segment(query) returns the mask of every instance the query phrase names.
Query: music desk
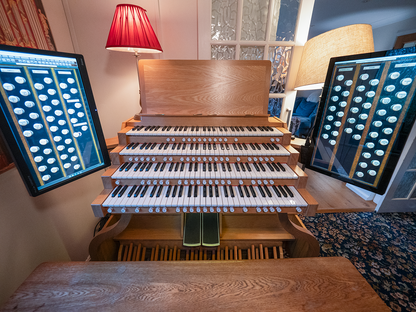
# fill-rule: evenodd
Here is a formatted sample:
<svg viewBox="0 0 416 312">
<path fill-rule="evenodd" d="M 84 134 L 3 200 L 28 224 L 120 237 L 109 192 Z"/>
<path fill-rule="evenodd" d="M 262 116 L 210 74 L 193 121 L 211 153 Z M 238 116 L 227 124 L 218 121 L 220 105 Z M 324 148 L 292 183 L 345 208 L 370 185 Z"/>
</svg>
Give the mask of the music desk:
<svg viewBox="0 0 416 312">
<path fill-rule="evenodd" d="M 78 262 L 44 263 L 37 267 L 3 307 L 4 311 L 45 311 L 128 311 L 296 311 L 378 311 L 391 311 L 384 303 L 351 263 L 347 259 L 340 257 L 325 258 L 305 258 L 274 260 L 150 262 Z"/>
</svg>

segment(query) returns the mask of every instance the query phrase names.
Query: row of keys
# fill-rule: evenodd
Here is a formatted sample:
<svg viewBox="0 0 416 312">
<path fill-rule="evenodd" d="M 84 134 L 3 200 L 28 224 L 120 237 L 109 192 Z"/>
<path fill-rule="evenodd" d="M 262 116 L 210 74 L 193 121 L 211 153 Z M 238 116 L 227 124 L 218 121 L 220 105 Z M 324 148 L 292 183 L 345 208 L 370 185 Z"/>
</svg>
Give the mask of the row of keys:
<svg viewBox="0 0 416 312">
<path fill-rule="evenodd" d="M 239 213 L 241 212 L 246 213 L 250 213 L 254 212 L 259 213 L 279 213 L 283 210 L 279 207 L 245 207 L 241 208 L 227 207 L 178 207 L 174 208 L 170 207 L 158 207 L 140 208 L 136 207 L 130 208 L 123 207 L 119 208 L 112 207 L 107 209 L 107 213 L 235 213 L 233 212 Z M 297 213 L 301 213 L 302 209 L 299 207 L 283 207 L 284 210 L 295 208 Z"/>
<path fill-rule="evenodd" d="M 282 132 L 275 128 L 267 126 L 260 126 L 256 127 L 252 126 L 220 126 L 216 127 L 212 126 L 137 126 L 127 132 L 127 135 L 148 136 L 224 136 L 283 136 Z"/>
<path fill-rule="evenodd" d="M 297 175 L 293 171 L 287 164 L 282 164 L 278 162 L 255 162 L 251 163 L 245 162 L 234 163 L 224 162 L 191 162 L 187 163 L 183 162 L 140 162 L 136 163 L 130 162 L 126 162 L 119 167 L 116 172 L 112 175 L 112 179 L 196 179 L 296 179 Z"/>
<path fill-rule="evenodd" d="M 123 156 L 128 155 L 174 155 L 179 156 L 183 155 L 198 156 L 288 156 L 291 154 L 279 144 L 271 143 L 218 143 L 149 143 L 131 143 L 124 148 L 119 154 Z"/>
<path fill-rule="evenodd" d="M 118 185 L 103 203 L 103 207 L 218 207 L 268 207 L 272 206 L 291 207 L 306 207 L 307 204 L 302 197 L 293 186 L 259 185 L 255 186 L 251 185 L 240 185 L 236 186 L 226 185 L 221 186 L 215 185 L 122 185 Z"/>
</svg>

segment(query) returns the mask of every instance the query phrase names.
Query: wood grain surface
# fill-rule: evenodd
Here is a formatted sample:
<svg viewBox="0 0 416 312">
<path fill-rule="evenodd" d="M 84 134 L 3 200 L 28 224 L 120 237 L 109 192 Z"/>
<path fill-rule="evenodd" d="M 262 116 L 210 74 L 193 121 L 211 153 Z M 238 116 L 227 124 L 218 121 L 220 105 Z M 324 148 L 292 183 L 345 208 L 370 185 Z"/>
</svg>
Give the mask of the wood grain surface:
<svg viewBox="0 0 416 312">
<path fill-rule="evenodd" d="M 155 114 L 183 114 L 187 115 L 200 114 L 238 115 L 253 114 L 267 114 L 268 96 L 271 68 L 271 61 L 237 61 L 229 60 L 221 61 L 199 60 L 139 60 L 139 77 L 142 108 L 142 113 Z"/>
<path fill-rule="evenodd" d="M 26 280 L 3 307 L 2 311 L 194 311 L 340 311 L 390 311 L 376 293 L 348 260 L 341 257 L 328 258 L 285 259 L 281 260 L 170 262 L 85 262 L 45 263 L 40 265 Z"/>
</svg>

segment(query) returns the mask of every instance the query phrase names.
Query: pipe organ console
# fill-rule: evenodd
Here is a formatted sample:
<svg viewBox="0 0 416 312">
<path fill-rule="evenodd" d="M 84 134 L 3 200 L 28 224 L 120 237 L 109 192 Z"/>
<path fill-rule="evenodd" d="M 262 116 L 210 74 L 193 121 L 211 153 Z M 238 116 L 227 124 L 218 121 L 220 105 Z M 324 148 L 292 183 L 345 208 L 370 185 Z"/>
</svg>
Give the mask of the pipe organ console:
<svg viewBox="0 0 416 312">
<path fill-rule="evenodd" d="M 92 260 L 130 260 L 263 259 L 283 257 L 283 247 L 290 257 L 319 256 L 319 246 L 316 240 L 297 218 L 297 214 L 315 215 L 317 203 L 306 190 L 307 175 L 297 166 L 298 152 L 290 146 L 291 134 L 280 119 L 268 117 L 267 112 L 270 61 L 180 61 L 140 60 L 139 67 L 142 113 L 124 123 L 122 129 L 118 134 L 119 144 L 111 153 L 112 165 L 102 176 L 104 190 L 92 204 L 95 216 L 101 217 L 110 212 L 111 217 L 103 229 L 91 240 L 90 253 Z"/>
</svg>

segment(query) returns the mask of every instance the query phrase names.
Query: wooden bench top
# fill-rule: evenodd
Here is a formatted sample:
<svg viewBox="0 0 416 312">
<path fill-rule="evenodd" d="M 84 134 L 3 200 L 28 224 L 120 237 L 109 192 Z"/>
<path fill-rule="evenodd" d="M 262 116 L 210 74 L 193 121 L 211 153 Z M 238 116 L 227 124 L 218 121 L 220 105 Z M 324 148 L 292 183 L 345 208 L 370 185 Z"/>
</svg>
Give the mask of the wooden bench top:
<svg viewBox="0 0 416 312">
<path fill-rule="evenodd" d="M 41 311 L 45 310 L 52 311 L 72 310 L 77 311 L 105 311 L 109 310 L 124 311 L 305 311 L 390 311 L 384 303 L 351 263 L 347 259 L 340 257 L 322 257 L 297 259 L 242 261 L 123 262 L 70 262 L 44 263 L 37 267 L 2 308 L 6 311 L 19 310 Z"/>
</svg>

